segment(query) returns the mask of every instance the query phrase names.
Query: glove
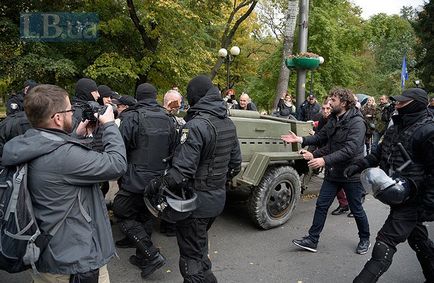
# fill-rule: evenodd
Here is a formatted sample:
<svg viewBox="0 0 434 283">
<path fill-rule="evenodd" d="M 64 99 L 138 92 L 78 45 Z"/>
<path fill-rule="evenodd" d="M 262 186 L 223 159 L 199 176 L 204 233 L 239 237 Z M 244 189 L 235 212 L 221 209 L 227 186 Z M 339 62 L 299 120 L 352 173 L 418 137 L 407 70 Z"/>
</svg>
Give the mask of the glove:
<svg viewBox="0 0 434 283">
<path fill-rule="evenodd" d="M 359 166 L 355 164 L 351 164 L 344 170 L 343 174 L 345 178 L 348 178 L 354 176 L 356 174 L 361 172 L 362 171 L 360 167 Z"/>
<path fill-rule="evenodd" d="M 158 193 L 159 189 L 163 183 L 163 179 L 162 175 L 151 180 L 147 186 L 145 187 L 144 194 L 146 196 L 154 195 Z"/>
</svg>

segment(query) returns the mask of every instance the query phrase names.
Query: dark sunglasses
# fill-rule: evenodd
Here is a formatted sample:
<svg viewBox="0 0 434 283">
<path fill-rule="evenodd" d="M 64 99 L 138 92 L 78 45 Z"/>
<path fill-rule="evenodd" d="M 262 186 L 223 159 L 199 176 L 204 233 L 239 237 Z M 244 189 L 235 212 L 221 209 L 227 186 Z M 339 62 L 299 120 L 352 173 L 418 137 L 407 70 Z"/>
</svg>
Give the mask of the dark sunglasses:
<svg viewBox="0 0 434 283">
<path fill-rule="evenodd" d="M 55 112 L 51 117 L 51 119 L 54 118 L 55 115 L 59 113 L 63 113 L 74 112 L 75 110 L 76 109 L 72 108 L 70 109 L 69 109 L 61 111 Z"/>
</svg>

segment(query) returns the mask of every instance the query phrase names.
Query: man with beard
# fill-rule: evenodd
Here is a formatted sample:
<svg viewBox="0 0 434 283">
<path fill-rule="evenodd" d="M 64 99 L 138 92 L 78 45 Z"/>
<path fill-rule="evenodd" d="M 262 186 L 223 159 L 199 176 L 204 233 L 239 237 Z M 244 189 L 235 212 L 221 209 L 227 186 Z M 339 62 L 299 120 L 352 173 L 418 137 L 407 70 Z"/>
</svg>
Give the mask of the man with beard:
<svg viewBox="0 0 434 283">
<path fill-rule="evenodd" d="M 355 278 L 354 282 L 377 282 L 378 278 L 387 270 L 391 264 L 397 245 L 407 240 L 410 247 L 415 251 L 427 282 L 434 282 L 434 244 L 428 237 L 428 232 L 423 221 L 434 221 L 434 124 L 433 119 L 426 107 L 428 100 L 427 94 L 423 89 L 417 88 L 406 89 L 402 94 L 391 98 L 396 102 L 395 108 L 399 114 L 392 116 L 393 125 L 386 130 L 383 140 L 376 151 L 351 165 L 345 170 L 344 174 L 351 176 L 369 167 L 379 166 L 388 176 L 404 185 L 405 190 L 400 190 L 391 196 L 395 196 L 408 192 L 403 202 L 391 204 L 389 215 L 384 224 L 377 235 L 371 258 L 365 265 L 359 275 Z M 405 168 L 400 169 L 401 166 L 408 162 L 408 156 L 411 161 Z M 393 193 L 394 187 L 384 189 Z M 387 203 L 387 197 L 379 199 Z M 402 145 L 405 151 L 401 149 Z"/>
<path fill-rule="evenodd" d="M 3 158 L 3 165 L 10 166 L 28 163 L 27 181 L 35 216 L 42 234 L 36 239 L 36 244 L 47 243 L 41 247 L 41 253 L 36 265 L 39 274 L 32 274 L 33 282 L 109 282 L 107 263 L 116 254 L 108 214 L 104 200 L 98 186 L 98 182 L 119 178 L 126 170 L 126 154 L 120 133 L 114 122 L 114 117 L 111 108 L 99 117 L 100 126 L 104 129 L 104 152 L 100 153 L 83 146 L 80 142 L 69 135 L 72 129 L 72 114 L 74 110 L 71 106 L 67 92 L 62 88 L 52 85 L 39 85 L 25 96 L 24 105 L 27 116 L 33 128 L 29 130 L 23 135 L 16 137 L 5 144 Z M 76 135 L 84 134 L 87 122 L 79 124 Z M 47 233 L 60 223 L 58 230 L 51 238 Z"/>
<path fill-rule="evenodd" d="M 241 154 L 235 126 L 227 116 L 226 106 L 220 95 L 219 89 L 213 85 L 209 77 L 201 75 L 192 79 L 187 86 L 187 99 L 190 107 L 185 118 L 186 122 L 181 131 L 180 144 L 176 147 L 172 161 L 172 166 L 163 177 L 163 182 L 169 190 L 175 190 L 180 187 L 185 186 L 197 194 L 197 208 L 185 219 L 176 222 L 176 235 L 180 252 L 179 267 L 185 283 L 208 282 L 218 282 L 211 270 L 211 262 L 208 256 L 208 231 L 216 218 L 223 210 L 225 204 L 226 194 L 225 184 L 228 178 L 233 178 L 241 169 Z"/>
<path fill-rule="evenodd" d="M 350 208 L 354 215 L 359 232 L 359 236 L 360 240 L 356 249 L 356 253 L 361 254 L 366 254 L 370 246 L 369 237 L 370 236 L 368 220 L 361 203 L 362 195 L 364 190 L 360 181 L 360 175 L 356 175 L 350 178 L 344 178 L 343 172 L 347 164 L 363 158 L 364 150 L 363 146 L 366 127 L 360 111 L 355 108 L 355 98 L 352 92 L 347 89 L 333 89 L 330 94 L 330 104 L 332 108 L 332 113 L 327 124 L 319 131 L 312 136 L 300 137 L 291 132 L 282 136 L 282 140 L 290 143 L 297 142 L 303 145 L 323 145 L 320 149 L 316 150 L 313 154 L 303 150 L 301 152 L 304 158 L 309 160 L 307 165 L 312 168 L 316 168 L 325 167 L 325 177 L 317 200 L 315 212 L 312 225 L 309 230 L 309 234 L 301 239 L 293 240 L 293 244 L 299 247 L 312 252 L 316 252 L 318 241 L 326 220 L 328 210 L 332 203 L 336 195 L 337 191 L 343 188 L 346 194 Z"/>
</svg>

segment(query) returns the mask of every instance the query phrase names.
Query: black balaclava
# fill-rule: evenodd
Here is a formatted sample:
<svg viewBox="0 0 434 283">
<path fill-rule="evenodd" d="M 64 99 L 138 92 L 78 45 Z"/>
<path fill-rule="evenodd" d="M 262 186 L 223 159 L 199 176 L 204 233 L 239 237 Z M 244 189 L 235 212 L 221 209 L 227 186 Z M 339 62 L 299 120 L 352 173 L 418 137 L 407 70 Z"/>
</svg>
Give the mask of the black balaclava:
<svg viewBox="0 0 434 283">
<path fill-rule="evenodd" d="M 187 99 L 190 106 L 192 106 L 198 102 L 213 86 L 211 79 L 207 76 L 203 75 L 199 75 L 194 78 L 188 83 L 187 90 Z"/>
<path fill-rule="evenodd" d="M 157 94 L 157 90 L 156 89 L 152 84 L 148 83 L 143 83 L 138 86 L 136 92 L 136 97 L 137 101 L 143 100 L 149 98 L 156 99 Z"/>
<path fill-rule="evenodd" d="M 85 78 L 81 78 L 81 79 L 77 81 L 75 89 L 76 95 L 77 98 L 81 100 L 88 101 L 95 101 L 94 97 L 92 96 L 91 92 L 99 90 L 98 89 L 96 82 L 91 79 Z"/>
<path fill-rule="evenodd" d="M 407 105 L 399 109 L 397 109 L 399 115 L 403 115 L 415 113 L 420 112 L 426 109 L 427 107 L 425 103 L 418 101 L 414 100 Z"/>
</svg>

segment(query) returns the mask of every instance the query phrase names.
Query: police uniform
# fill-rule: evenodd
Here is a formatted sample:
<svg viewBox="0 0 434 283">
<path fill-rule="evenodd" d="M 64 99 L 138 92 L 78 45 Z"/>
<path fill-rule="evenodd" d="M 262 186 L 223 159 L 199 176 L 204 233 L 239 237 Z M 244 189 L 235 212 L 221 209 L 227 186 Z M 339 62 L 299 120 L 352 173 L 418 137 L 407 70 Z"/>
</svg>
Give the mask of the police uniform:
<svg viewBox="0 0 434 283">
<path fill-rule="evenodd" d="M 19 112 L 15 113 L 8 116 L 0 123 L 0 162 L 3 151 L 3 147 L 6 142 L 19 135 L 24 134 L 27 130 L 31 128 L 31 124 L 30 124 L 24 111 Z M 0 163 L 0 168 L 4 168 L 3 167 Z"/>
<path fill-rule="evenodd" d="M 398 101 L 414 101 L 398 110 L 398 115 L 392 116 L 394 124 L 386 130 L 383 141 L 379 146 L 377 151 L 367 157 L 358 164 L 353 165 L 352 171 L 359 171 L 367 167 L 374 167 L 379 165 L 381 169 L 391 177 L 406 180 L 412 185 L 407 187 L 410 193 L 408 199 L 402 203 L 391 205 L 390 213 L 383 226 L 378 233 L 371 258 L 365 265 L 359 275 L 355 278 L 354 282 L 376 282 L 381 275 L 390 267 L 397 245 L 407 240 L 411 248 L 415 251 L 427 282 L 434 282 L 434 245 L 428 236 L 428 232 L 422 221 L 432 221 L 434 216 L 434 125 L 433 118 L 426 108 L 427 102 L 427 95 L 424 90 L 413 88 L 404 91 L 402 95 L 393 97 Z M 402 172 L 399 168 L 406 163 L 408 158 L 398 143 L 401 143 L 412 161 Z M 388 202 L 385 198 L 382 202 Z"/>
<path fill-rule="evenodd" d="M 165 260 L 151 241 L 152 228 L 154 223 L 154 218 L 149 212 L 143 200 L 144 189 L 152 179 L 163 174 L 168 165 L 169 159 L 175 143 L 175 128 L 171 118 L 165 113 L 165 109 L 159 105 L 156 100 L 157 90 L 150 84 L 146 83 L 138 86 L 136 94 L 138 104 L 123 111 L 123 118 L 119 128 L 126 146 L 128 166 L 126 174 L 119 179 L 120 189 L 113 202 L 113 212 L 120 220 L 120 229 L 136 247 L 136 255 L 130 256 L 130 262 L 142 269 L 142 277 L 146 277 L 164 264 Z"/>
<path fill-rule="evenodd" d="M 176 147 L 172 161 L 172 166 L 164 177 L 165 182 L 170 189 L 186 185 L 197 194 L 197 207 L 189 217 L 176 223 L 176 233 L 180 254 L 179 267 L 185 282 L 218 282 L 211 270 L 211 262 L 208 256 L 208 231 L 216 217 L 222 212 L 225 204 L 226 192 L 225 185 L 228 177 L 234 176 L 239 172 L 241 163 L 241 154 L 234 124 L 227 116 L 226 108 L 218 89 L 212 85 L 211 80 L 205 76 L 198 76 L 191 80 L 187 88 L 187 97 L 190 107 L 185 118 L 186 122 L 181 131 L 179 145 Z"/>
</svg>

